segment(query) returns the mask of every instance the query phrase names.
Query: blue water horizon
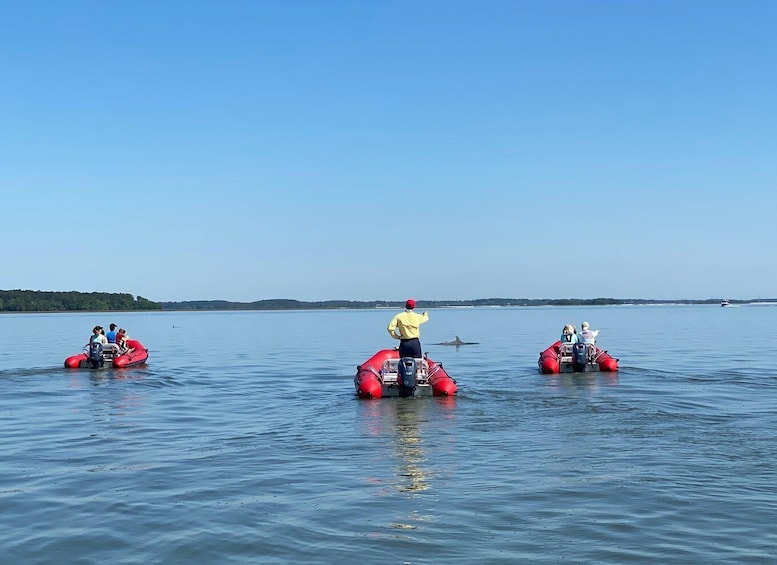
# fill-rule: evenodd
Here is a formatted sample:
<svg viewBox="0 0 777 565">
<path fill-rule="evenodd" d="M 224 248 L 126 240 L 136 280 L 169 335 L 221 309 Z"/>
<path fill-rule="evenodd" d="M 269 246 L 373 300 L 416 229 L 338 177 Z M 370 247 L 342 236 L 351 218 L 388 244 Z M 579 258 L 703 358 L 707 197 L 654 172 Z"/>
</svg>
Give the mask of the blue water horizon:
<svg viewBox="0 0 777 565">
<path fill-rule="evenodd" d="M 129 563 L 774 563 L 777 550 L 777 498 L 774 493 L 777 373 L 771 346 L 774 305 L 624 305 L 430 309 L 430 322 L 422 327 L 423 348 L 457 380 L 459 394 L 452 398 L 357 400 L 352 381 L 357 366 L 379 349 L 395 346 L 385 329 L 393 312 L 383 309 L 359 310 L 6 314 L 0 317 L 0 362 L 2 443 L 0 556 L 7 562 Z M 538 353 L 557 339 L 563 325 L 585 321 L 600 330 L 599 345 L 621 361 L 619 372 L 544 376 L 537 370 Z M 122 370 L 65 370 L 62 361 L 82 348 L 94 324 L 118 323 L 150 349 L 148 365 Z M 456 337 L 478 343 L 459 347 L 432 345 Z"/>
</svg>

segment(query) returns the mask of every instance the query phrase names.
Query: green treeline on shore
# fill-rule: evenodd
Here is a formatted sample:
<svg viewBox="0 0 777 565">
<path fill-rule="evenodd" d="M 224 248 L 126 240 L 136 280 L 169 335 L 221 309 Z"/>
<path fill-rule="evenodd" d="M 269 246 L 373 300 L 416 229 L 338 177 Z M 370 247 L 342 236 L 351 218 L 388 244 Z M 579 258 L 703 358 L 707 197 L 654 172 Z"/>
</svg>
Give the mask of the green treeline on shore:
<svg viewBox="0 0 777 565">
<path fill-rule="evenodd" d="M 351 301 L 337 300 L 308 302 L 288 299 L 268 299 L 248 303 L 244 302 L 232 302 L 215 300 L 207 301 L 161 302 L 162 310 L 298 310 L 339 309 L 404 308 L 405 301 Z M 533 306 L 593 306 L 634 304 L 639 305 L 662 304 L 720 304 L 720 299 L 693 300 L 689 299 L 671 300 L 627 299 L 602 298 L 586 299 L 522 299 L 489 298 L 469 300 L 416 300 L 416 311 L 426 308 L 447 307 L 477 307 L 494 306 L 498 307 Z M 749 300 L 730 300 L 730 304 L 743 304 L 753 302 Z M 758 302 L 777 302 L 777 299 L 759 299 Z"/>
<path fill-rule="evenodd" d="M 87 311 L 133 311 L 162 310 L 161 304 L 146 299 L 140 296 L 135 299 L 132 294 L 112 293 L 52 292 L 25 290 L 0 290 L 0 312 L 64 312 Z"/>
<path fill-rule="evenodd" d="M 188 301 L 176 302 L 154 302 L 142 297 L 124 293 L 106 293 L 56 292 L 21 290 L 0 290 L 0 312 L 146 311 L 173 310 L 215 311 L 220 310 L 292 310 L 404 308 L 404 301 L 358 301 L 336 300 L 307 302 L 290 299 L 270 299 L 251 302 L 233 302 L 221 300 Z M 691 300 L 687 299 L 667 300 L 596 298 L 592 299 L 537 299 L 487 298 L 483 299 L 450 301 L 442 300 L 417 300 L 416 309 L 441 307 L 524 306 L 578 306 L 674 304 L 720 304 L 720 299 Z M 731 300 L 730 304 L 747 304 L 757 300 Z M 757 302 L 777 302 L 777 299 L 758 299 Z"/>
</svg>

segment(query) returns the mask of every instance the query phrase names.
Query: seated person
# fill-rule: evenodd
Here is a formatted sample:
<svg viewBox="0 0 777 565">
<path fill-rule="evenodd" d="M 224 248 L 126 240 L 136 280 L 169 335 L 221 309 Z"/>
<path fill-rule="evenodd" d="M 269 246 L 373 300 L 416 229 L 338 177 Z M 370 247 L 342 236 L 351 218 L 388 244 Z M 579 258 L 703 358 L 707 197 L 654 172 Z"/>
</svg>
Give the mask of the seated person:
<svg viewBox="0 0 777 565">
<path fill-rule="evenodd" d="M 125 329 L 122 328 L 117 331 L 116 337 L 116 342 L 118 345 L 122 354 L 127 354 L 133 351 L 133 348 L 128 348 L 127 343 L 128 337 Z"/>
<path fill-rule="evenodd" d="M 573 325 L 568 324 L 563 327 L 562 332 L 560 339 L 561 345 L 570 344 L 574 344 L 579 342 L 579 338 Z"/>
<path fill-rule="evenodd" d="M 116 333 L 117 326 L 114 322 L 109 325 L 109 330 L 106 334 L 106 336 L 108 343 L 116 343 Z"/>
<path fill-rule="evenodd" d="M 104 345 L 108 343 L 107 339 L 105 335 L 102 327 L 98 325 L 93 328 L 93 333 L 90 337 L 89 343 L 97 342 Z"/>
<path fill-rule="evenodd" d="M 581 342 L 587 345 L 595 345 L 596 338 L 600 332 L 597 330 L 591 330 L 588 322 L 584 321 L 581 326 L 581 333 L 579 337 Z"/>
</svg>

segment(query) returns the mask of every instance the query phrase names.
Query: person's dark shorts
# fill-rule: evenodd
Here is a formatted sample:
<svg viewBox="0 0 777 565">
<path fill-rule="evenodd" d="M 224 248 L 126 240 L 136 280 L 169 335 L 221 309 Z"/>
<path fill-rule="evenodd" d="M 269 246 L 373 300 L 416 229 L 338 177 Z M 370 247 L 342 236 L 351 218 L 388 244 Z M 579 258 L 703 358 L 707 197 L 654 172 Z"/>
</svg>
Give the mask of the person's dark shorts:
<svg viewBox="0 0 777 565">
<path fill-rule="evenodd" d="M 422 350 L 419 338 L 414 338 L 412 339 L 406 339 L 400 340 L 399 351 L 399 357 L 402 358 L 407 357 L 418 358 L 422 358 Z"/>
</svg>

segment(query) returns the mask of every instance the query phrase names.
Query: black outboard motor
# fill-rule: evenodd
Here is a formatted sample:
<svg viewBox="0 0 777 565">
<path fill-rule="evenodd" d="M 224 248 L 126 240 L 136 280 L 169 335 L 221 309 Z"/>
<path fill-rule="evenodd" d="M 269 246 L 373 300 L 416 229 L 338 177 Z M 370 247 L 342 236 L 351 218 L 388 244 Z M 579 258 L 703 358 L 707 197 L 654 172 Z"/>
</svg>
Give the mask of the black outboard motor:
<svg viewBox="0 0 777 565">
<path fill-rule="evenodd" d="M 399 392 L 401 397 L 412 397 L 416 387 L 416 380 L 417 360 L 409 357 L 399 359 L 397 382 L 399 386 Z"/>
<path fill-rule="evenodd" d="M 98 341 L 94 341 L 90 343 L 89 350 L 88 359 L 90 367 L 94 369 L 102 368 L 104 364 L 104 360 L 102 354 L 103 349 L 102 344 Z"/>
<path fill-rule="evenodd" d="M 575 343 L 573 349 L 573 368 L 575 372 L 583 372 L 585 371 L 588 359 L 587 358 L 587 353 L 588 349 L 586 344 L 580 343 Z"/>
</svg>

